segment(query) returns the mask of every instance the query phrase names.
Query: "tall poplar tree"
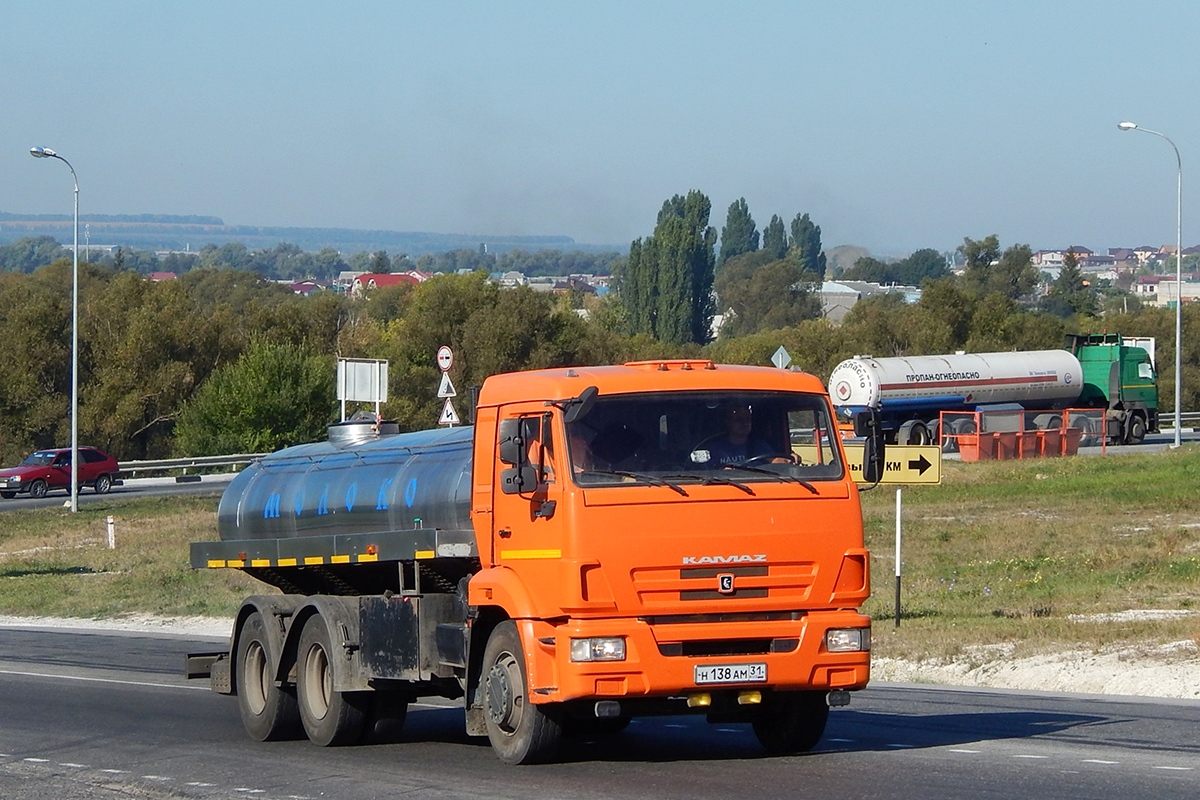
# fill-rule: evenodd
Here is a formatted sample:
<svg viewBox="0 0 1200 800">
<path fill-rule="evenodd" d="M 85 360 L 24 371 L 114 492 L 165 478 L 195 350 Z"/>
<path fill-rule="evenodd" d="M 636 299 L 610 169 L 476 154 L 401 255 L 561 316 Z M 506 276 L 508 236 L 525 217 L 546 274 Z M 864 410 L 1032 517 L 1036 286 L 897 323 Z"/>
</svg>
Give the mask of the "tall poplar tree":
<svg viewBox="0 0 1200 800">
<path fill-rule="evenodd" d="M 823 281 L 826 270 L 826 256 L 822 250 L 820 227 L 814 224 L 807 213 L 801 215 L 797 215 L 791 224 L 792 246 L 798 266 L 805 271 L 815 274 L 818 282 Z"/>
<path fill-rule="evenodd" d="M 646 333 L 666 343 L 708 342 L 715 305 L 712 295 L 715 265 L 716 230 L 708 225 L 711 203 L 702 192 L 693 190 L 685 197 L 677 195 L 662 204 L 653 236 L 633 241 L 629 257 L 619 277 L 618 292 L 628 315 L 631 333 Z"/>
<path fill-rule="evenodd" d="M 772 259 L 778 260 L 784 258 L 788 249 L 788 242 L 786 229 L 783 220 L 777 215 L 773 215 L 763 234 L 763 249 L 771 254 Z"/>
<path fill-rule="evenodd" d="M 719 269 L 729 258 L 744 253 L 758 251 L 760 235 L 743 197 L 731 204 L 728 210 L 726 223 L 721 232 L 720 251 L 717 263 Z"/>
</svg>

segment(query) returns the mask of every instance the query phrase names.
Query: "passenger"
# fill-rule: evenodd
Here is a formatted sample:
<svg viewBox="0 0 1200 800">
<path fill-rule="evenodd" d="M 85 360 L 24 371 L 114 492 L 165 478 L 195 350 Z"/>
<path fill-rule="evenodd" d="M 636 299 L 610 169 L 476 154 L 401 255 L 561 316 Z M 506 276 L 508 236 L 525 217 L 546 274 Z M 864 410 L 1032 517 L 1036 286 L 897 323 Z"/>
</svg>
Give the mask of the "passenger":
<svg viewBox="0 0 1200 800">
<path fill-rule="evenodd" d="M 725 433 L 709 443 L 707 447 L 710 452 L 709 465 L 715 467 L 733 466 L 755 458 L 771 456 L 777 452 L 766 442 L 752 434 L 753 419 L 751 407 L 744 405 L 735 405 L 727 408 L 724 415 Z"/>
</svg>

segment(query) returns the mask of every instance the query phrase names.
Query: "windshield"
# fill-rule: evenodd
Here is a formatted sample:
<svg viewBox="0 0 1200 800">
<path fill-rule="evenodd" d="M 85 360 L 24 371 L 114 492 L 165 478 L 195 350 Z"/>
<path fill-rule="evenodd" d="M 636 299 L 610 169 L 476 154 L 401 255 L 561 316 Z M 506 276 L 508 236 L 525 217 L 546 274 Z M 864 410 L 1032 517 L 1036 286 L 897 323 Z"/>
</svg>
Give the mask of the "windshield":
<svg viewBox="0 0 1200 800">
<path fill-rule="evenodd" d="M 39 451 L 31 454 L 21 462 L 21 466 L 47 466 L 51 464 L 55 457 L 56 453 L 52 451 Z"/>
<path fill-rule="evenodd" d="M 599 396 L 587 415 L 567 425 L 569 458 L 579 485 L 617 484 L 638 481 L 649 483 L 792 481 L 840 480 L 844 470 L 834 443 L 836 436 L 826 399 L 822 395 L 788 392 L 709 391 Z"/>
</svg>

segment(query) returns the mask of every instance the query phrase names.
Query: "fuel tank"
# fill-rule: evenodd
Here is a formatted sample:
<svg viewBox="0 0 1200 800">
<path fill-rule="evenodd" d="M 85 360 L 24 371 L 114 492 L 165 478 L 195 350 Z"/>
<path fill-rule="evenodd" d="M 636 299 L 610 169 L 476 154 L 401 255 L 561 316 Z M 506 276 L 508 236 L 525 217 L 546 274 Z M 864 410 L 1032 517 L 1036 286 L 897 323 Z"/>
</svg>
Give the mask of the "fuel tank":
<svg viewBox="0 0 1200 800">
<path fill-rule="evenodd" d="M 470 491 L 473 427 L 457 427 L 398 434 L 394 424 L 384 423 L 377 434 L 371 423 L 349 422 L 330 426 L 328 441 L 285 448 L 253 462 L 229 484 L 218 505 L 218 527 L 221 540 L 248 540 L 435 528 L 446 530 L 470 530 Z"/>
<path fill-rule="evenodd" d="M 1064 350 L 1033 351 L 878 358 L 859 356 L 843 361 L 834 368 L 829 381 L 829 389 L 835 405 L 886 408 L 889 404 L 927 400 L 931 406 L 968 407 L 998 403 L 1019 403 L 1028 408 L 1046 408 L 1067 404 L 1079 396 L 1083 385 L 1081 364 L 1075 356 Z"/>
</svg>

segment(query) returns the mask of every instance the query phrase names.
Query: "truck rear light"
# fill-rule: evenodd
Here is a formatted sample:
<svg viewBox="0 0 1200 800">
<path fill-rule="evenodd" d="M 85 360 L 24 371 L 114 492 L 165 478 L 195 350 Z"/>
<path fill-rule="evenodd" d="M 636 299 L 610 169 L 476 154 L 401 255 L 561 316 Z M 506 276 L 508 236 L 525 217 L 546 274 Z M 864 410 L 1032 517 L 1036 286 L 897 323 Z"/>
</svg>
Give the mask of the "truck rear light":
<svg viewBox="0 0 1200 800">
<path fill-rule="evenodd" d="M 570 657 L 572 662 L 620 661 L 624 661 L 626 657 L 625 637 L 595 637 L 597 638 L 570 639 Z"/>
<path fill-rule="evenodd" d="M 851 652 L 865 652 L 870 650 L 870 628 L 850 628 L 848 629 L 831 629 L 826 632 L 825 639 L 825 645 L 828 652 L 842 653 Z"/>
</svg>

